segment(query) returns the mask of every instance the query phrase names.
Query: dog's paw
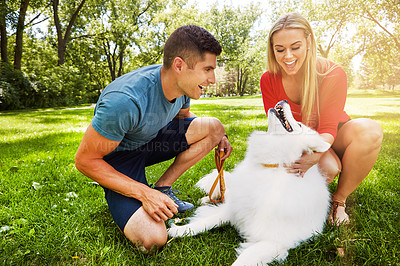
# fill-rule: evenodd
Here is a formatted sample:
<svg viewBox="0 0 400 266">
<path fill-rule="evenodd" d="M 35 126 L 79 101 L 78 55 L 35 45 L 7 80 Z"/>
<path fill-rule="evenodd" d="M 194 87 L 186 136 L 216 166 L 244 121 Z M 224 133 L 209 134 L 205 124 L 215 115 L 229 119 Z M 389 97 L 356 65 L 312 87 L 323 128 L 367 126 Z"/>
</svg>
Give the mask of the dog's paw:
<svg viewBox="0 0 400 266">
<path fill-rule="evenodd" d="M 189 236 L 193 235 L 190 229 L 186 226 L 177 226 L 173 224 L 172 224 L 170 228 L 167 230 L 170 237 L 178 237 Z"/>
</svg>

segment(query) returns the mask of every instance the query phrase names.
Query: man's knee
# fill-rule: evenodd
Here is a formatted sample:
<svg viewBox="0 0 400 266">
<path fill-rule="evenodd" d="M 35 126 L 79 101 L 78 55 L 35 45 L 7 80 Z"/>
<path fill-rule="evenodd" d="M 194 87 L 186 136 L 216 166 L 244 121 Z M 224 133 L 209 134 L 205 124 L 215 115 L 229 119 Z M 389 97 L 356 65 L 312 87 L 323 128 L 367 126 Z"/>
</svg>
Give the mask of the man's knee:
<svg viewBox="0 0 400 266">
<path fill-rule="evenodd" d="M 152 254 L 156 251 L 161 248 L 166 244 L 168 237 L 167 231 L 165 230 L 153 230 L 152 232 L 148 232 L 148 234 L 140 234 L 140 236 L 131 237 L 133 235 L 129 235 L 125 234 L 125 235 L 139 250 L 140 251 L 145 254 Z"/>
<path fill-rule="evenodd" d="M 164 232 L 154 232 L 143 240 L 141 244 L 139 243 L 138 247 L 143 252 L 152 252 L 157 250 L 164 246 L 166 244 L 168 237 L 168 235 L 166 230 L 162 231 Z"/>
<path fill-rule="evenodd" d="M 206 123 L 209 136 L 219 141 L 224 136 L 225 130 L 221 122 L 218 118 L 210 117 L 208 118 L 204 118 L 206 119 Z"/>
<path fill-rule="evenodd" d="M 205 138 L 208 138 L 210 142 L 216 145 L 221 140 L 225 133 L 225 130 L 220 120 L 216 118 L 210 117 L 201 117 L 194 120 L 190 126 L 188 131 L 189 135 L 188 142 L 191 143 L 196 142 Z"/>
<path fill-rule="evenodd" d="M 165 226 L 164 221 L 156 222 L 145 212 L 143 208 L 139 208 L 130 218 L 125 226 L 124 231 L 125 236 L 143 252 L 146 253 L 154 251 L 160 248 L 166 244 L 168 237 L 167 231 Z"/>
</svg>

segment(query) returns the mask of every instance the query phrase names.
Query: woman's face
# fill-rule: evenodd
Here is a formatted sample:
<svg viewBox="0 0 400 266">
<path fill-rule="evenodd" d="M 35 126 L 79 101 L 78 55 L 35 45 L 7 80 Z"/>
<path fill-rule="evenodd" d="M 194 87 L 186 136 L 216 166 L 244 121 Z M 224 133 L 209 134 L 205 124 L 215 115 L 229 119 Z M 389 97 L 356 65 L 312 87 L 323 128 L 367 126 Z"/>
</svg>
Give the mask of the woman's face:
<svg viewBox="0 0 400 266">
<path fill-rule="evenodd" d="M 276 32 L 272 35 L 272 42 L 274 54 L 277 61 L 283 71 L 282 75 L 283 74 L 290 75 L 296 75 L 299 71 L 304 63 L 309 45 L 307 40 L 304 35 L 304 31 L 301 29 L 283 29 Z"/>
</svg>

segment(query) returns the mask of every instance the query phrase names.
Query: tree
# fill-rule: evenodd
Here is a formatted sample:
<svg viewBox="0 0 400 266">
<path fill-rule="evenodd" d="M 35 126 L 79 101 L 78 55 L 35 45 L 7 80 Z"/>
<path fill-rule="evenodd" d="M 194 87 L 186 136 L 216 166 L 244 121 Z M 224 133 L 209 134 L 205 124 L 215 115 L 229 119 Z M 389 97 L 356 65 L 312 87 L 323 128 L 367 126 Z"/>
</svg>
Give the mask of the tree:
<svg viewBox="0 0 400 266">
<path fill-rule="evenodd" d="M 22 51 L 23 43 L 23 34 L 25 26 L 25 20 L 26 14 L 30 0 L 21 0 L 19 11 L 19 15 L 16 30 L 16 38 L 14 56 L 14 68 L 20 70 L 21 70 Z"/>
<path fill-rule="evenodd" d="M 34 21 L 39 17 L 39 15 L 33 16 L 33 17 L 28 24 L 25 24 L 25 19 L 28 13 L 28 7 L 36 11 L 40 14 L 42 5 L 42 1 L 38 0 L 28 0 L 14 1 L 10 2 L 6 0 L 0 0 L 1 5 L 0 8 L 0 19 L 1 53 L 1 62 L 9 62 L 8 55 L 9 54 L 8 47 L 8 29 L 15 29 L 15 33 L 10 34 L 10 36 L 15 34 L 14 57 L 14 68 L 21 71 L 21 67 L 23 48 L 23 41 L 24 31 L 26 27 L 34 25 Z"/>
<path fill-rule="evenodd" d="M 378 1 L 370 1 L 365 2 L 358 10 L 359 17 L 364 22 L 358 26 L 360 35 L 366 36 L 366 43 L 361 67 L 360 75 L 362 75 L 362 79 L 370 79 L 369 83 L 375 88 L 387 88 L 394 89 L 396 85 L 400 85 L 400 81 L 396 76 L 398 77 L 399 69 L 398 67 L 400 59 L 400 0 Z"/>
<path fill-rule="evenodd" d="M 168 29 L 164 19 L 163 13 L 166 9 L 170 12 L 177 10 L 176 6 L 182 6 L 186 1 L 137 0 L 133 1 L 129 0 L 111 0 L 108 4 L 107 9 L 95 26 L 97 32 L 101 32 L 98 37 L 106 59 L 111 79 L 113 80 L 125 73 L 127 67 L 135 68 L 140 67 L 146 64 L 153 64 L 159 61 L 162 55 L 162 48 L 167 36 Z"/>
<path fill-rule="evenodd" d="M 363 0 L 364 5 L 360 5 L 360 16 L 372 22 L 384 33 L 382 37 L 387 40 L 393 43 L 396 47 L 400 53 L 400 32 L 399 28 L 400 24 L 400 0 L 374 1 L 370 0 L 365 3 Z M 377 29 L 376 32 L 380 32 Z"/>
<path fill-rule="evenodd" d="M 353 72 L 352 61 L 356 56 L 361 56 L 364 58 L 362 68 L 365 68 L 362 74 L 376 81 L 380 84 L 387 83 L 393 83 L 393 79 L 388 78 L 393 76 L 396 63 L 393 64 L 393 60 L 399 62 L 400 46 L 400 0 L 377 1 L 373 0 L 359 0 L 351 1 L 343 0 L 329 1 L 297 0 L 295 6 L 292 1 L 284 0 L 273 0 L 275 6 L 283 5 L 286 11 L 299 11 L 310 21 L 317 39 L 318 49 L 321 56 L 328 58 L 343 66 L 350 80 Z M 373 80 L 362 84 L 375 84 Z M 384 83 L 383 79 L 387 79 Z"/>
<path fill-rule="evenodd" d="M 7 63 L 8 63 L 8 50 L 7 52 L 8 39 L 6 27 L 7 27 L 6 21 L 6 17 L 8 13 L 7 9 L 8 7 L 5 0 L 1 0 L 0 3 L 0 39 L 1 37 L 0 43 L 1 49 L 0 47 L 1 57 L 1 61 Z"/>
<path fill-rule="evenodd" d="M 261 15 L 261 9 L 256 5 L 251 4 L 245 7 L 239 7 L 235 8 L 225 5 L 220 11 L 214 3 L 209 12 L 209 21 L 206 25 L 220 42 L 223 48 L 223 52 L 220 59 L 220 64 L 224 64 L 226 72 L 235 73 L 235 92 L 240 95 L 244 94 L 248 88 L 249 75 L 253 72 L 259 73 L 259 65 L 255 63 L 255 58 L 259 58 L 259 54 L 249 55 L 248 51 L 253 49 L 253 46 L 257 43 L 257 39 L 261 36 L 251 33 L 255 23 Z"/>
<path fill-rule="evenodd" d="M 187 0 L 175 0 L 173 1 L 165 2 L 165 9 L 158 10 L 153 16 L 149 24 L 146 28 L 140 28 L 140 32 L 135 40 L 135 48 L 138 52 L 135 53 L 135 60 L 131 60 L 136 64 L 130 66 L 134 68 L 150 64 L 161 63 L 163 54 L 163 47 L 166 41 L 172 32 L 179 27 L 185 25 L 193 24 L 205 27 L 205 19 L 199 13 L 195 6 L 187 6 Z"/>
<path fill-rule="evenodd" d="M 67 25 L 63 33 L 61 22 L 59 15 L 59 0 L 51 0 L 52 4 L 54 19 L 54 23 L 56 28 L 57 36 L 58 58 L 58 65 L 63 65 L 65 61 L 65 56 L 66 48 L 71 36 L 71 31 L 74 24 L 77 18 L 79 13 L 85 4 L 86 0 L 82 0 L 76 7 L 72 8 L 72 13 L 71 17 L 67 21 Z M 72 2 L 75 3 L 75 1 Z"/>
</svg>

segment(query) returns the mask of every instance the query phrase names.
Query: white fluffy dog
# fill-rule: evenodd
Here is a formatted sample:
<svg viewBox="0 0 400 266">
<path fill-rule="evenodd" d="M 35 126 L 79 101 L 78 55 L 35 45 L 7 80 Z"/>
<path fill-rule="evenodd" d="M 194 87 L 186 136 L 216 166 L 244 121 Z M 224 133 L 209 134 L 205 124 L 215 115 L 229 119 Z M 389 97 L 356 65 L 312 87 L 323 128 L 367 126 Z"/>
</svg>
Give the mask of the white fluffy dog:
<svg viewBox="0 0 400 266">
<path fill-rule="evenodd" d="M 245 241 L 237 250 L 238 257 L 233 265 L 253 265 L 269 263 L 275 259 L 282 260 L 286 258 L 289 249 L 296 247 L 299 243 L 309 238 L 314 234 L 322 231 L 329 208 L 330 196 L 325 180 L 316 165 L 309 169 L 302 178 L 295 174 L 288 173 L 284 165 L 292 163 L 299 159 L 304 152 L 324 152 L 331 146 L 323 140 L 315 131 L 294 120 L 287 102 L 282 100 L 275 107 L 270 109 L 268 115 L 268 132 L 257 131 L 252 133 L 248 142 L 248 147 L 245 158 L 230 174 L 225 172 L 226 189 L 225 202 L 218 205 L 208 205 L 199 207 L 188 224 L 181 226 L 172 226 L 169 230 L 170 237 L 178 237 L 197 234 L 226 223 L 233 225 L 239 232 Z M 200 180 L 197 185 L 208 193 L 217 174 L 215 171 Z M 220 196 L 215 192 L 214 198 Z"/>
</svg>

